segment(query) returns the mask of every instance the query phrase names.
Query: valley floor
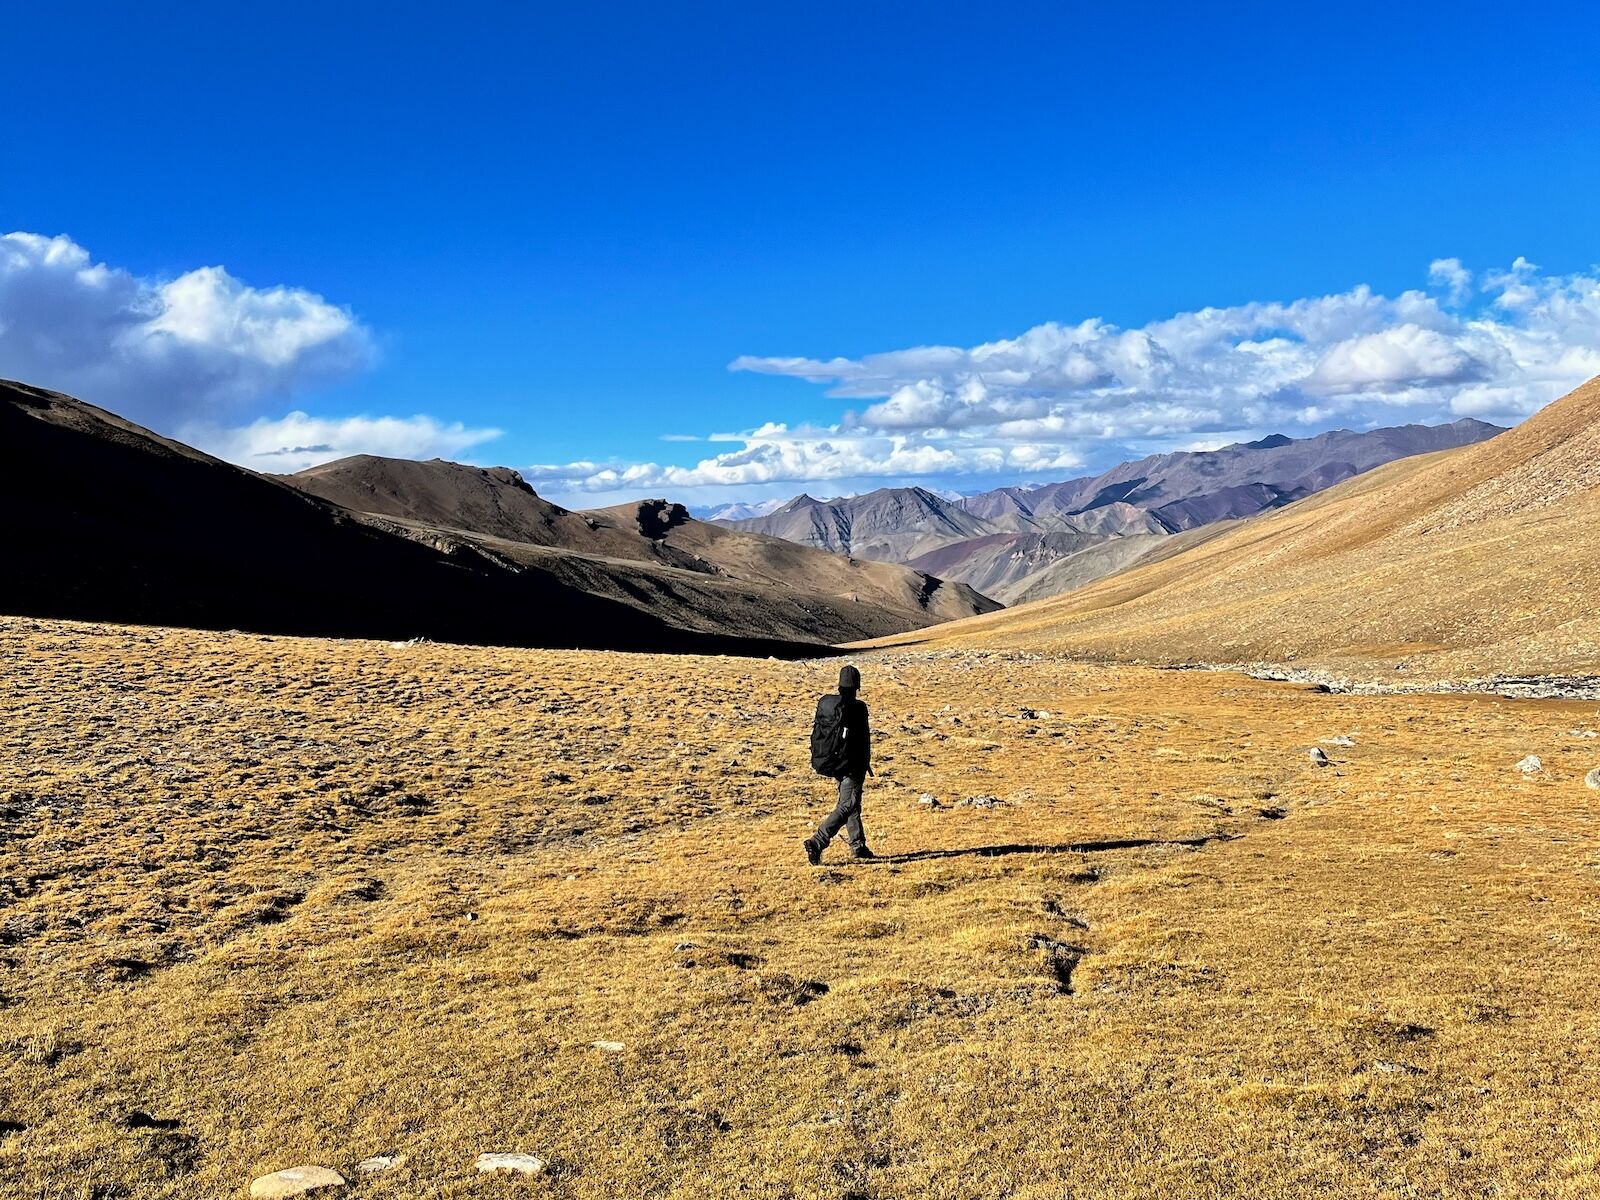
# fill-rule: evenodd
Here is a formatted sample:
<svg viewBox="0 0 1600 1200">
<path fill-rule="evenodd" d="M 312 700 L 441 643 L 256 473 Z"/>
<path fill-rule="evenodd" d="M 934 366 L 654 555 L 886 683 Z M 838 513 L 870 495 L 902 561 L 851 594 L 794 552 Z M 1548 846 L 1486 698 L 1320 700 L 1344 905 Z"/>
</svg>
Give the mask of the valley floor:
<svg viewBox="0 0 1600 1200">
<path fill-rule="evenodd" d="M 1600 762 L 1600 710 L 1583 703 L 1450 695 L 1353 696 L 1230 675 L 1086 666 L 1003 651 L 877 651 L 858 656 L 879 739 L 865 816 L 881 861 L 807 867 L 798 845 L 829 799 L 804 759 L 812 703 L 837 675 L 838 659 L 798 663 L 275 638 L 0 618 L 0 1195 L 61 1198 L 244 1197 L 253 1176 L 309 1161 L 341 1170 L 356 1196 L 753 1197 L 1582 1197 L 1600 1191 L 1600 827 L 1584 775 Z M 528 1151 L 550 1164 L 534 1179 L 480 1177 L 473 1161 L 483 1151 Z M 357 1176 L 355 1162 L 385 1152 L 407 1156 L 391 1171 Z"/>
</svg>

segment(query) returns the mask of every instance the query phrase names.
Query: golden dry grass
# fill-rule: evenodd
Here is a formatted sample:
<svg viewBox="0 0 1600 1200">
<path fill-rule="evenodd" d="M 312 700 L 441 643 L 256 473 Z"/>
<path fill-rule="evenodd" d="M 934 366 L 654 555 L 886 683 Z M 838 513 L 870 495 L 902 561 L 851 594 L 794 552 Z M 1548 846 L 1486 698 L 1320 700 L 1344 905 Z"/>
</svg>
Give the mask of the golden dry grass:
<svg viewBox="0 0 1600 1200">
<path fill-rule="evenodd" d="M 880 740 L 866 821 L 884 863 L 807 868 L 796 841 L 826 809 L 826 786 L 805 767 L 809 708 L 838 665 L 335 642 L 8 619 L 0 627 L 0 1115 L 0 1196 L 67 1198 L 242 1197 L 253 1175 L 307 1161 L 341 1168 L 385 1150 L 407 1154 L 404 1167 L 352 1183 L 359 1196 L 750 1197 L 1589 1197 L 1600 1189 L 1600 1008 L 1594 1003 L 1600 900 L 1594 794 L 1580 780 L 1600 759 L 1595 706 L 1464 697 L 1350 697 L 1222 675 L 1097 668 L 1010 654 L 881 652 L 860 658 Z M 477 1177 L 472 1159 L 485 1150 L 527 1150 L 552 1164 L 533 1181 Z M 920 807 L 924 790 L 948 802 L 989 793 L 1001 808 Z M 1335 734 L 1355 738 L 1319 770 L 1306 751 Z M 1526 779 L 1513 766 L 1532 752 L 1546 769 Z"/>
<path fill-rule="evenodd" d="M 1500 674 L 1600 674 L 1600 537 L 1600 378 L 1558 400 L 1515 429 L 1480 444 L 1391 463 L 1276 511 L 1187 532 L 1133 568 L 1065 594 L 997 613 L 882 639 L 878 644 L 1042 648 L 1126 661 L 1288 662 L 1387 680 L 1398 660 L 1417 678 L 1456 679 Z"/>
</svg>

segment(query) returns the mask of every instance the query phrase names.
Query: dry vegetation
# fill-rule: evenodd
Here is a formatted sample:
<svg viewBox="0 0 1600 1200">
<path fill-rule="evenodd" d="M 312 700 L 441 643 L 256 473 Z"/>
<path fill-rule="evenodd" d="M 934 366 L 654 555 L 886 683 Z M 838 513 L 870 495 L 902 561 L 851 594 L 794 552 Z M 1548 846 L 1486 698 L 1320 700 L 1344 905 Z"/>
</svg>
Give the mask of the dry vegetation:
<svg viewBox="0 0 1600 1200">
<path fill-rule="evenodd" d="M 1600 921 L 1600 853 L 1586 771 L 1600 763 L 1595 706 L 1462 697 L 1346 697 L 1223 675 L 1095 668 L 1004 653 L 877 653 L 860 658 L 881 738 L 866 818 L 883 862 L 807 868 L 797 845 L 828 799 L 803 759 L 810 704 L 838 665 L 322 641 L 15 620 L 0 625 L 0 1140 L 0 1195 L 61 1198 L 242 1197 L 252 1176 L 307 1161 L 341 1168 L 381 1151 L 407 1155 L 401 1168 L 351 1181 L 360 1196 L 757 1197 L 1588 1197 L 1600 1186 L 1600 1014 L 1593 1000 Z M 472 1159 L 491 1150 L 536 1152 L 551 1165 L 533 1180 L 478 1177 Z M 1354 739 L 1319 770 L 1306 752 L 1335 735 Z M 1526 779 L 1514 765 L 1532 752 L 1545 769 Z M 951 806 L 985 794 L 1000 807 Z"/>
<path fill-rule="evenodd" d="M 1174 537 L 1132 569 L 1059 597 L 890 639 L 883 643 L 1042 649 L 1126 660 L 1266 661 L 1323 667 L 1369 679 L 1392 680 L 1397 662 L 1414 678 L 1457 679 L 1498 674 L 1600 674 L 1600 606 L 1595 602 L 1600 561 L 1600 378 L 1550 405 L 1515 429 L 1478 445 L 1393 462 L 1272 513 L 1239 522 L 1222 522 Z"/>
</svg>

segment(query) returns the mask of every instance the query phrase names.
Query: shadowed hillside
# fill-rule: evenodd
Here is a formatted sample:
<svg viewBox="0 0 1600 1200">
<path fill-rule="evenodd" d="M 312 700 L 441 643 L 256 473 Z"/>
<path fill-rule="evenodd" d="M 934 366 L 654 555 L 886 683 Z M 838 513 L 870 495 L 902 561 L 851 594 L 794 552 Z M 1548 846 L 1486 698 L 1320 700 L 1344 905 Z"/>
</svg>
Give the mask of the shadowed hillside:
<svg viewBox="0 0 1600 1200">
<path fill-rule="evenodd" d="M 604 542 L 585 519 L 539 497 L 514 469 L 502 467 L 481 468 L 437 459 L 421 461 L 359 455 L 315 466 L 292 475 L 273 477 L 290 486 L 350 510 L 398 517 L 445 528 L 473 532 L 506 540 L 573 549 L 601 550 Z"/>
<path fill-rule="evenodd" d="M 1456 676 L 1493 672 L 1587 672 L 1600 667 L 1600 380 L 1594 380 L 1546 408 L 1518 428 L 1479 445 L 1396 462 L 1275 512 L 1239 524 L 1192 531 L 1172 539 L 1159 560 L 1055 599 L 949 627 L 918 642 L 1044 647 L 1129 658 L 1344 663 L 1389 671 L 1398 663 Z"/>
<path fill-rule="evenodd" d="M 66 396 L 13 383 L 0 383 L 0 499 L 9 520 L 8 568 L 0 578 L 0 612 L 186 626 L 387 638 L 416 637 L 495 644 L 796 654 L 795 639 L 719 636 L 676 626 L 637 607 L 585 592 L 548 572 L 515 569 L 464 542 L 434 538 L 430 544 L 367 525 L 346 511 L 176 443 Z"/>
<path fill-rule="evenodd" d="M 587 512 L 572 512 L 540 498 L 516 471 L 504 467 L 480 468 L 436 459 L 424 463 L 359 455 L 281 478 L 283 482 L 354 510 L 486 538 L 500 551 L 519 555 L 504 543 L 520 543 L 689 572 L 715 580 L 781 592 L 835 613 L 831 627 L 808 628 L 803 618 L 787 617 L 785 623 L 805 627 L 809 636 L 849 637 L 847 628 L 876 626 L 895 631 L 995 610 L 999 605 L 964 584 L 950 583 L 904 566 L 842 557 L 780 539 L 694 520 L 684 506 L 656 498 Z M 548 564 L 550 558 L 519 553 L 523 559 Z M 714 586 L 704 578 L 683 586 Z"/>
<path fill-rule="evenodd" d="M 0 494 L 13 521 L 15 566 L 0 584 L 0 611 L 205 627 L 389 638 L 426 637 L 493 644 L 741 653 L 804 653 L 835 642 L 885 635 L 998 607 L 969 588 L 889 564 L 848 562 L 826 553 L 689 521 L 682 507 L 658 501 L 594 514 L 573 513 L 540 499 L 513 470 L 361 457 L 285 481 L 237 468 L 71 398 L 18 384 L 0 384 L 0 444 L 6 457 Z"/>
</svg>

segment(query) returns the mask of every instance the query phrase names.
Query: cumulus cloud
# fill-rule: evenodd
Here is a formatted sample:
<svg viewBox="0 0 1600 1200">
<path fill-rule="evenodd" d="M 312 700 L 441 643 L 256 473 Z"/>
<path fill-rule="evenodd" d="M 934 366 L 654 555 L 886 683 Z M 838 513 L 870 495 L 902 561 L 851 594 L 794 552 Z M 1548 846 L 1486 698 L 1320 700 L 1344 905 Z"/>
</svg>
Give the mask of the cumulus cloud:
<svg viewBox="0 0 1600 1200">
<path fill-rule="evenodd" d="M 497 428 L 473 429 L 459 422 L 442 423 L 429 416 L 320 418 L 297 411 L 278 419 L 260 418 L 246 426 L 198 428 L 192 434 L 196 446 L 227 460 L 265 473 L 291 473 L 313 465 L 356 454 L 368 454 L 411 459 L 437 457 L 456 458 L 502 433 Z"/>
<path fill-rule="evenodd" d="M 1384 296 L 1365 286 L 1329 296 L 1197 310 L 1128 330 L 1101 320 L 1041 324 L 1014 338 L 967 347 L 924 346 L 848 359 L 743 356 L 730 369 L 799 378 L 829 385 L 830 396 L 876 401 L 848 421 L 865 428 L 991 430 L 1007 435 L 1069 439 L 1149 437 L 1230 427 L 1295 427 L 1337 419 L 1365 425 L 1384 421 L 1449 419 L 1466 411 L 1516 420 L 1600 371 L 1600 279 L 1593 275 L 1549 276 L 1521 257 L 1508 269 L 1473 274 L 1458 259 L 1442 258 L 1429 265 L 1429 289 Z"/>
<path fill-rule="evenodd" d="M 742 434 L 711 434 L 738 447 L 688 466 L 575 463 L 533 469 L 553 488 L 574 493 L 709 488 L 822 481 L 988 476 L 1038 479 L 1125 454 L 1198 446 L 1212 447 L 1268 432 L 1311 434 L 1341 424 L 1359 428 L 1406 422 L 1438 423 L 1468 416 L 1511 424 L 1600 371 L 1600 278 L 1594 274 L 1548 275 L 1522 257 L 1505 269 L 1474 272 L 1454 257 L 1429 263 L 1426 286 L 1387 297 L 1364 285 L 1331 295 L 1199 309 L 1129 329 L 1094 317 L 1074 323 L 1046 322 L 1011 338 L 970 346 L 918 346 L 852 358 L 739 357 L 729 369 L 809 380 L 840 400 L 859 401 L 825 429 L 795 429 L 772 423 Z"/>
<path fill-rule="evenodd" d="M 371 336 L 349 312 L 306 290 L 288 287 L 254 288 L 215 266 L 198 268 L 167 280 L 146 279 L 93 260 L 86 249 L 67 237 L 16 232 L 0 236 L 0 374 L 65 391 L 112 409 L 137 422 L 175 430 L 192 421 L 248 414 L 253 405 L 346 377 L 369 366 L 374 356 Z"/>
<path fill-rule="evenodd" d="M 825 481 L 891 479 L 997 473 L 1007 471 L 1071 470 L 1083 464 L 1077 453 L 1061 445 L 998 441 L 990 438 L 939 438 L 855 429 L 817 430 L 770 423 L 739 437 L 741 447 L 685 467 L 652 463 L 603 465 L 592 462 L 532 466 L 522 471 L 529 481 L 558 493 L 601 493 L 636 494 L 644 491 L 739 487 L 777 483 L 805 484 Z"/>
<path fill-rule="evenodd" d="M 1488 369 L 1451 335 L 1405 323 L 1395 328 L 1348 339 L 1328 348 L 1302 386 L 1310 394 L 1384 393 L 1406 388 L 1429 388 L 1483 378 Z"/>
<path fill-rule="evenodd" d="M 0 236 L 0 375 L 67 392 L 255 470 L 286 472 L 358 452 L 416 458 L 459 455 L 499 434 L 425 416 L 318 418 L 299 410 L 276 416 L 301 391 L 346 379 L 370 367 L 375 359 L 374 338 L 350 311 L 304 289 L 285 286 L 258 288 L 242 282 L 220 266 L 201 267 L 167 279 L 144 278 L 92 259 L 87 249 L 67 237 L 16 232 Z"/>
<path fill-rule="evenodd" d="M 1458 305 L 1463 303 L 1471 293 L 1473 274 L 1467 270 L 1459 258 L 1451 257 L 1432 260 L 1429 267 L 1429 280 L 1434 286 L 1443 288 L 1450 302 Z"/>
</svg>

